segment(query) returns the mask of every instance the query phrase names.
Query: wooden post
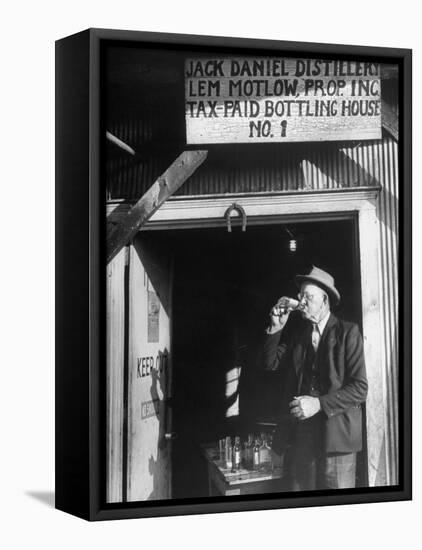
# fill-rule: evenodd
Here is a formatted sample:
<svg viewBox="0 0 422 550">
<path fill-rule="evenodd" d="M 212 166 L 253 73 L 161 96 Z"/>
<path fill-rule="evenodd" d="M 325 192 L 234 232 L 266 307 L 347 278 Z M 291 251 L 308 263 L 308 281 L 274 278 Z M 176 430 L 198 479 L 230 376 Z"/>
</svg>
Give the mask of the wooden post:
<svg viewBox="0 0 422 550">
<path fill-rule="evenodd" d="M 206 159 L 208 152 L 204 150 L 196 150 L 194 151 L 184 151 L 155 182 L 135 205 L 131 209 L 122 220 L 111 229 L 107 237 L 107 264 L 111 261 L 125 245 L 129 243 L 136 233 L 172 194 L 176 192 L 204 161 Z"/>
</svg>

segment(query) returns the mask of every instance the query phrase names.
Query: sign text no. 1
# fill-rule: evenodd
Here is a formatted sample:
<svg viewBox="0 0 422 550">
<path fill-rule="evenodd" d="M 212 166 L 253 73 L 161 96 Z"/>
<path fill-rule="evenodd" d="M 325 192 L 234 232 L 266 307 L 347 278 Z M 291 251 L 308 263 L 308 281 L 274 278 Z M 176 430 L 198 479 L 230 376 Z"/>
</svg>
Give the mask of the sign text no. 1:
<svg viewBox="0 0 422 550">
<path fill-rule="evenodd" d="M 186 134 L 188 144 L 220 143 L 281 142 L 381 139 L 381 84 L 379 63 L 307 59 L 261 58 L 207 58 L 187 59 L 185 63 L 185 88 Z"/>
</svg>

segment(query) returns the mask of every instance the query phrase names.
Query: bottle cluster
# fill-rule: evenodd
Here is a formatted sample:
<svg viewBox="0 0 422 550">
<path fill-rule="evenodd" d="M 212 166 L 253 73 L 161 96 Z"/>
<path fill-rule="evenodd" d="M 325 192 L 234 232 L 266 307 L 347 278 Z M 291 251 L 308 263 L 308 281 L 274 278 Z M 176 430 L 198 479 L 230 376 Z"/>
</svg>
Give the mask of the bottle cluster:
<svg viewBox="0 0 422 550">
<path fill-rule="evenodd" d="M 273 465 L 272 440 L 272 434 L 263 432 L 258 436 L 252 433 L 248 434 L 247 438 L 243 440 L 238 436 L 233 437 L 228 436 L 219 440 L 219 445 L 220 461 L 225 468 L 234 472 L 242 469 L 249 470 L 271 470 Z"/>
</svg>

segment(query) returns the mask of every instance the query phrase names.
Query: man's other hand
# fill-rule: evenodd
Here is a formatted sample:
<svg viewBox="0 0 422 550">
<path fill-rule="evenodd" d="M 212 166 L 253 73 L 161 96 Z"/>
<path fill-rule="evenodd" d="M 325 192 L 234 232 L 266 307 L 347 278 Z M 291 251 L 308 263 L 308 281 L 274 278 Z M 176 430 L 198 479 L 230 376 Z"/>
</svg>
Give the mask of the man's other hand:
<svg viewBox="0 0 422 550">
<path fill-rule="evenodd" d="M 295 417 L 300 420 L 304 420 L 313 416 L 318 413 L 321 409 L 321 405 L 319 399 L 315 397 L 305 395 L 303 396 L 295 396 L 293 400 L 289 404 L 290 409 L 290 413 Z"/>
</svg>

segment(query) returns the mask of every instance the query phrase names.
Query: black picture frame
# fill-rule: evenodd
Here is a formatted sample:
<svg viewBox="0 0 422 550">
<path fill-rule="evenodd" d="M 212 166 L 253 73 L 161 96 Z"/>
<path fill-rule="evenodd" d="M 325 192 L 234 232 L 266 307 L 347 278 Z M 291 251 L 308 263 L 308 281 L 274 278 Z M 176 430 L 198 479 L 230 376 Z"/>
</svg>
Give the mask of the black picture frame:
<svg viewBox="0 0 422 550">
<path fill-rule="evenodd" d="M 411 334 L 411 206 L 412 114 L 411 99 L 412 77 L 412 51 L 407 49 L 245 39 L 98 29 L 90 29 L 58 41 L 56 49 L 56 508 L 88 520 L 101 520 L 329 505 L 406 500 L 412 499 Z M 393 486 L 279 495 L 253 495 L 241 497 L 210 497 L 198 499 L 105 504 L 104 495 L 104 404 L 105 396 L 103 371 L 105 322 L 104 276 L 105 254 L 104 192 L 101 187 L 102 175 L 101 156 L 103 152 L 105 130 L 101 116 L 102 48 L 109 43 L 166 48 L 212 49 L 262 53 L 281 51 L 285 54 L 342 59 L 371 59 L 383 63 L 396 63 L 399 71 L 399 159 L 398 176 L 400 188 L 399 215 L 399 254 L 398 258 L 399 292 L 399 483 Z"/>
</svg>

